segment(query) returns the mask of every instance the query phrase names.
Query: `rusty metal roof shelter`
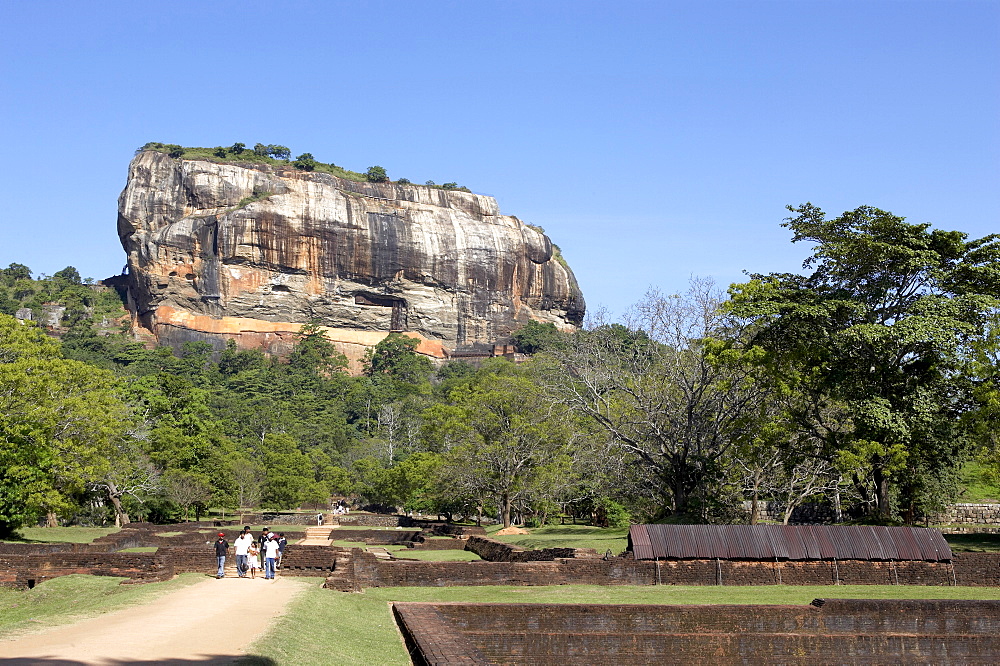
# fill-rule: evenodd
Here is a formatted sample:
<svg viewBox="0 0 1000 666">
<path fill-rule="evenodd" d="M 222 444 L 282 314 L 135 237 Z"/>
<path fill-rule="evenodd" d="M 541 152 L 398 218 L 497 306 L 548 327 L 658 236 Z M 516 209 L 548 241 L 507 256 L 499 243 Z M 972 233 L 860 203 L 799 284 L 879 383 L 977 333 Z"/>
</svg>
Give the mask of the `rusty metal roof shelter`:
<svg viewBox="0 0 1000 666">
<path fill-rule="evenodd" d="M 628 532 L 629 548 L 637 559 L 711 559 L 748 560 L 866 560 L 899 561 L 905 560 L 950 561 L 953 555 L 940 530 L 910 527 L 857 526 L 721 525 L 633 525 Z"/>
</svg>

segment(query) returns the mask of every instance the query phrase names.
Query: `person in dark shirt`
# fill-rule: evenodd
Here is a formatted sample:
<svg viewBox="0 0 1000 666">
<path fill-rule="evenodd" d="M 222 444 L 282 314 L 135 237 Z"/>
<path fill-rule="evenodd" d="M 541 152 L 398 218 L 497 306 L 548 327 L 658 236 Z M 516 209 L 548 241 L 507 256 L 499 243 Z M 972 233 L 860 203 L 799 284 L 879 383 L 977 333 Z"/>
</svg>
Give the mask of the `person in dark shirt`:
<svg viewBox="0 0 1000 666">
<path fill-rule="evenodd" d="M 278 533 L 278 549 L 279 549 L 277 562 L 276 564 L 280 569 L 281 561 L 285 548 L 287 544 L 287 540 L 284 533 Z"/>
<path fill-rule="evenodd" d="M 224 533 L 220 532 L 217 540 L 215 543 L 215 551 L 217 559 L 218 568 L 217 573 L 217 578 L 220 579 L 225 576 L 225 562 L 228 551 L 229 545 L 225 538 Z"/>
</svg>

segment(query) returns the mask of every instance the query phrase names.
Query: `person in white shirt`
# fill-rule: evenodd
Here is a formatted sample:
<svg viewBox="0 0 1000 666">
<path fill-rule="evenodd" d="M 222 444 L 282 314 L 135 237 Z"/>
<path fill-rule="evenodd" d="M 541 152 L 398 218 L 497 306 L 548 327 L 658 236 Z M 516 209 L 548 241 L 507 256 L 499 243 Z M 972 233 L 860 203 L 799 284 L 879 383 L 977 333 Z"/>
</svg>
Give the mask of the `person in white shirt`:
<svg viewBox="0 0 1000 666">
<path fill-rule="evenodd" d="M 249 568 L 248 557 L 250 546 L 254 541 L 251 531 L 249 526 L 246 526 L 241 534 L 236 539 L 234 544 L 235 552 L 237 573 L 239 577 L 246 577 Z"/>
<path fill-rule="evenodd" d="M 265 544 L 265 549 L 264 553 L 265 561 L 265 579 L 275 579 L 275 563 L 278 556 L 279 545 L 277 539 L 272 534 Z"/>
</svg>

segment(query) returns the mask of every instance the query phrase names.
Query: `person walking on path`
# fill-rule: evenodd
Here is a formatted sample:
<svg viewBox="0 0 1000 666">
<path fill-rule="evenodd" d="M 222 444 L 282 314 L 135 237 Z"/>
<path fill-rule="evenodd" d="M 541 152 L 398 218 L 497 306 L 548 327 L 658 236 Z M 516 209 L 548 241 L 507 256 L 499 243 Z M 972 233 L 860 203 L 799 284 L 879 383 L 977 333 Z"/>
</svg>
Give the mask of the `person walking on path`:
<svg viewBox="0 0 1000 666">
<path fill-rule="evenodd" d="M 265 560 L 265 579 L 275 579 L 275 563 L 278 556 L 278 544 L 277 539 L 272 537 L 268 539 L 265 545 L 265 550 L 264 554 Z"/>
<path fill-rule="evenodd" d="M 287 540 L 284 533 L 279 533 L 277 539 L 278 547 L 278 551 L 276 567 L 280 568 L 285 548 L 287 544 Z"/>
<path fill-rule="evenodd" d="M 260 556 L 260 550 L 258 544 L 255 542 L 251 542 L 248 553 L 248 559 L 250 575 L 253 580 L 257 571 L 261 569 Z"/>
<path fill-rule="evenodd" d="M 237 572 L 239 577 L 246 577 L 248 569 L 248 555 L 250 547 L 254 540 L 249 526 L 246 526 L 234 543 L 234 551 L 236 559 L 236 564 Z"/>
<path fill-rule="evenodd" d="M 257 540 L 258 546 L 262 556 L 265 550 L 265 546 L 270 532 L 270 528 L 265 526 Z"/>
<path fill-rule="evenodd" d="M 217 541 L 215 543 L 215 551 L 217 559 L 217 563 L 218 567 L 216 577 L 221 580 L 225 575 L 225 562 L 228 551 L 229 545 L 225 538 L 225 533 L 219 532 Z"/>
</svg>

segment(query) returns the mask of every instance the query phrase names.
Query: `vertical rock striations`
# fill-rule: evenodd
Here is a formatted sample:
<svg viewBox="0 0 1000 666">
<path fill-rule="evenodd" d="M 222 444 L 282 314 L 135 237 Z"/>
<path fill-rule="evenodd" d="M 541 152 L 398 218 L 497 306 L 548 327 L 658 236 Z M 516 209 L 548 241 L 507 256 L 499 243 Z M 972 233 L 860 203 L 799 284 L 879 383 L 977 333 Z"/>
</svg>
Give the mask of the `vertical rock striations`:
<svg viewBox="0 0 1000 666">
<path fill-rule="evenodd" d="M 160 343 L 177 344 L 186 340 L 208 340 L 220 348 L 229 337 L 243 347 L 259 347 L 276 354 L 286 352 L 300 324 L 317 319 L 353 361 L 392 330 L 406 331 L 422 340 L 418 351 L 442 358 L 457 349 L 494 343 L 531 319 L 565 328 L 581 324 L 585 303 L 572 273 L 544 234 L 500 212 L 493 197 L 413 185 L 361 183 L 325 174 L 259 164 L 235 164 L 171 158 L 161 152 L 143 151 L 131 162 L 127 184 L 119 199 L 118 233 L 128 257 L 128 290 L 135 327 L 150 332 Z"/>
</svg>

